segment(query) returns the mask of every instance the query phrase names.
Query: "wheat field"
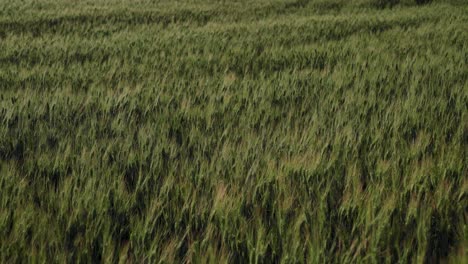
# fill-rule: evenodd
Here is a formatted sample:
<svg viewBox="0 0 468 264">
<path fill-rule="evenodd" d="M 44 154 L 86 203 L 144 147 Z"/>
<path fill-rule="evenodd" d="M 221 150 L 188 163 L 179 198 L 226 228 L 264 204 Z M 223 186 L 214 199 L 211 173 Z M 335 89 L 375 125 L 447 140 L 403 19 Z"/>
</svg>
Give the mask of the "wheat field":
<svg viewBox="0 0 468 264">
<path fill-rule="evenodd" d="M 0 263 L 466 263 L 468 242 L 468 2 L 464 0 L 405 1 L 389 0 L 257 0 L 251 1 L 179 0 L 1 0 L 0 9 Z"/>
</svg>

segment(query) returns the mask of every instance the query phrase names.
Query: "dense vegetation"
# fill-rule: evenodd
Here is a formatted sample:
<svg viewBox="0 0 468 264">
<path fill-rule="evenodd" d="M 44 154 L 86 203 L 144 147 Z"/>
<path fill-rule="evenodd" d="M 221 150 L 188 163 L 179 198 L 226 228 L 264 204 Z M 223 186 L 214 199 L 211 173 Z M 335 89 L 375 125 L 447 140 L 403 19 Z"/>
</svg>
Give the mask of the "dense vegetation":
<svg viewBox="0 0 468 264">
<path fill-rule="evenodd" d="M 103 0 L 83 1 L 61 0 L 1 0 L 0 5 L 0 262 L 95 262 L 166 263 L 183 262 L 324 263 L 463 262 L 467 260 L 468 222 L 468 2 L 463 0 L 403 1 L 355 0 L 157 1 Z"/>
</svg>

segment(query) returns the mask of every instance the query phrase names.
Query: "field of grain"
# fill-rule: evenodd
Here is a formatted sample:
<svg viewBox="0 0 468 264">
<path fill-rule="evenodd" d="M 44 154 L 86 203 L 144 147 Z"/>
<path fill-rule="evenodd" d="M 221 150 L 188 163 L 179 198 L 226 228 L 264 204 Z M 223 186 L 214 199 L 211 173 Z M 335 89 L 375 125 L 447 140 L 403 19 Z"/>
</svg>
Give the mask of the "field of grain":
<svg viewBox="0 0 468 264">
<path fill-rule="evenodd" d="M 165 0 L 1 0 L 0 5 L 0 263 L 182 263 L 467 263 L 468 239 L 468 0 L 405 1 L 389 0 L 235 0 L 231 1 L 199 0 L 185 1 Z"/>
</svg>

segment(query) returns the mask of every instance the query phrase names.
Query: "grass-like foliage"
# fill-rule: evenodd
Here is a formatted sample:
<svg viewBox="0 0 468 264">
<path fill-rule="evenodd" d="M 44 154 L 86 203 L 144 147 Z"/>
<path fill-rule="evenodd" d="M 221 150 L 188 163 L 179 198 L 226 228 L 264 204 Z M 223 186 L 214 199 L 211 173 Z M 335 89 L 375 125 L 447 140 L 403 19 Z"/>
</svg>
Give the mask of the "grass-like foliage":
<svg viewBox="0 0 468 264">
<path fill-rule="evenodd" d="M 115 263 L 413 263 L 466 263 L 468 239 L 468 157 L 468 1 L 442 0 L 423 6 L 407 0 L 390 9 L 377 8 L 374 0 L 246 1 L 103 0 L 87 1 L 59 0 L 0 0 L 0 263 Z"/>
</svg>

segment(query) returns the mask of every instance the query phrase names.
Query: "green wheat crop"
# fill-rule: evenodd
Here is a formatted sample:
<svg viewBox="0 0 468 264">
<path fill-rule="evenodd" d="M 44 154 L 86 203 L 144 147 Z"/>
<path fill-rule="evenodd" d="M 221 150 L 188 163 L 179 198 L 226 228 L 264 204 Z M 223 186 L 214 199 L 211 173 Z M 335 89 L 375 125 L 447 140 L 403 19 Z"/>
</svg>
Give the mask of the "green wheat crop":
<svg viewBox="0 0 468 264">
<path fill-rule="evenodd" d="M 0 263 L 434 263 L 465 263 L 468 259 L 468 0 L 405 1 L 357 0 L 190 0 L 0 0 Z"/>
</svg>

